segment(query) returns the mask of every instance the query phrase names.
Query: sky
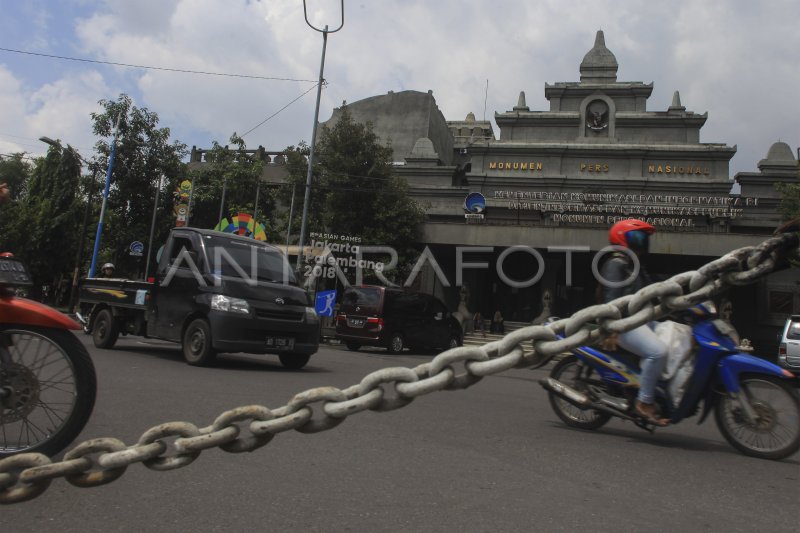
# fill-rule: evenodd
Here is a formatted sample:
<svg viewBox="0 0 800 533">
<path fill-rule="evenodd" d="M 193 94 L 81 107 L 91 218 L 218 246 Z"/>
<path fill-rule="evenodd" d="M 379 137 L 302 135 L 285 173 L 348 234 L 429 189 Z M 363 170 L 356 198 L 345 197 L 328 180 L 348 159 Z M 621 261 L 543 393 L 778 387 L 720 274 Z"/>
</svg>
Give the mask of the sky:
<svg viewBox="0 0 800 533">
<path fill-rule="evenodd" d="M 446 120 L 463 120 L 470 111 L 480 120 L 513 109 L 522 90 L 532 111 L 550 110 L 543 91 L 546 83 L 579 81 L 579 63 L 594 44 L 596 30 L 603 30 L 606 44 L 619 62 L 617 81 L 638 81 L 655 84 L 647 111 L 666 111 L 677 89 L 688 112 L 709 113 L 700 141 L 738 146 L 729 174 L 755 171 L 774 141 L 785 141 L 796 155 L 800 140 L 800 3 L 796 0 L 447 0 L 343 0 L 317 0 L 306 0 L 308 21 L 317 28 L 342 29 L 328 34 L 319 120 L 328 120 L 335 107 L 392 91 L 431 91 Z M 248 147 L 278 151 L 311 138 L 324 34 L 307 25 L 302 0 L 0 0 L 0 155 L 23 151 L 33 156 L 45 154 L 47 146 L 37 139 L 44 135 L 72 146 L 89 159 L 95 142 L 90 114 L 101 110 L 99 100 L 116 100 L 121 93 L 128 94 L 137 106 L 155 112 L 174 139 L 199 148 L 210 148 L 215 141 L 225 145 L 233 132 L 243 135 Z M 169 69 L 233 75 L 221 76 L 158 69 Z M 131 68 L 108 63 L 160 68 Z"/>
</svg>

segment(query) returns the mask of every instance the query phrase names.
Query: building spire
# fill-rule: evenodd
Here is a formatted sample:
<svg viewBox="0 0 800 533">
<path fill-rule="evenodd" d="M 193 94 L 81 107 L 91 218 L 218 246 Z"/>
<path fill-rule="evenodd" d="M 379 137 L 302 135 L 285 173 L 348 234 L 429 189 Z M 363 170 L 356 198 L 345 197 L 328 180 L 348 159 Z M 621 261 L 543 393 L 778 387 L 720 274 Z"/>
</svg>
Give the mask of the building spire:
<svg viewBox="0 0 800 533">
<path fill-rule="evenodd" d="M 517 107 L 516 105 L 513 109 L 515 111 L 528 111 L 530 110 L 528 106 L 526 104 L 525 92 L 521 91 L 519 95 Z"/>
<path fill-rule="evenodd" d="M 675 90 L 673 95 L 672 102 L 669 108 L 668 107 L 668 112 L 684 112 L 686 109 L 681 103 L 679 91 Z"/>
<path fill-rule="evenodd" d="M 604 34 L 602 30 L 598 30 L 596 34 L 594 46 L 584 57 L 580 65 L 581 83 L 611 83 L 616 82 L 618 64 L 614 55 L 605 45 Z"/>
<path fill-rule="evenodd" d="M 604 37 L 604 33 L 602 30 L 598 30 L 596 34 L 595 42 L 594 44 L 594 48 L 606 48 Z"/>
</svg>

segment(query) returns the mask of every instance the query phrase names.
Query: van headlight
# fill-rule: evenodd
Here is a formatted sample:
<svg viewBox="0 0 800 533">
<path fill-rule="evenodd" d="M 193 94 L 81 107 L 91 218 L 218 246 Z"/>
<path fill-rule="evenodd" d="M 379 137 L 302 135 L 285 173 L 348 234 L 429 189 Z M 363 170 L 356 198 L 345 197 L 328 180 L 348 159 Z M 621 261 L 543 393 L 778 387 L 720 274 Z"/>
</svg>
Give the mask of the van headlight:
<svg viewBox="0 0 800 533">
<path fill-rule="evenodd" d="M 224 295 L 213 295 L 211 299 L 211 309 L 214 310 L 227 312 L 247 314 L 250 310 L 248 302 L 242 299 L 229 297 Z"/>
<path fill-rule="evenodd" d="M 305 315 L 306 321 L 311 322 L 318 321 L 319 318 L 317 313 L 314 307 L 305 307 Z"/>
</svg>

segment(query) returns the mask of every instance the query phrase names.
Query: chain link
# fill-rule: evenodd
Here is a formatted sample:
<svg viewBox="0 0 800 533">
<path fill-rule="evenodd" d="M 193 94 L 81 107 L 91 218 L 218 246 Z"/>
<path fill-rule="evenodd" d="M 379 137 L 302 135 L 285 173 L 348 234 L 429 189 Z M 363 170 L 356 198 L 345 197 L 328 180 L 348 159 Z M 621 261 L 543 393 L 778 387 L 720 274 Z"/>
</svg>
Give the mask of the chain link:
<svg viewBox="0 0 800 533">
<path fill-rule="evenodd" d="M 438 391 L 468 388 L 487 376 L 510 369 L 542 366 L 556 355 L 583 345 L 595 343 L 612 333 L 624 332 L 709 299 L 729 286 L 749 284 L 773 271 L 784 259 L 798 256 L 800 233 L 786 233 L 768 239 L 758 246 L 735 250 L 694 271 L 684 272 L 608 303 L 588 307 L 565 319 L 556 320 L 546 325 L 527 326 L 482 346 L 453 348 L 414 368 L 396 367 L 382 369 L 365 376 L 360 383 L 343 390 L 333 387 L 319 387 L 296 394 L 285 406 L 273 410 L 259 405 L 242 406 L 222 413 L 211 425 L 201 428 L 187 422 L 170 422 L 148 429 L 135 445 L 127 446 L 119 440 L 110 438 L 85 441 L 66 453 L 62 461 L 54 463 L 43 454 L 25 453 L 0 460 L 0 503 L 7 504 L 30 500 L 45 492 L 54 478 L 63 477 L 78 487 L 92 487 L 112 482 L 121 476 L 129 465 L 140 462 L 153 470 L 169 470 L 183 467 L 194 461 L 203 450 L 218 447 L 230 453 L 252 451 L 265 445 L 278 433 L 294 430 L 304 433 L 314 433 L 330 429 L 342 423 L 348 416 L 368 410 L 383 412 L 402 408 L 420 396 Z M 521 345 L 531 342 L 534 350 L 526 354 Z M 314 418 L 313 404 L 320 404 L 318 417 Z M 455 365 L 463 365 L 464 371 L 458 374 Z M 171 448 L 164 439 L 175 438 Z M 250 435 L 240 436 L 245 429 Z"/>
</svg>

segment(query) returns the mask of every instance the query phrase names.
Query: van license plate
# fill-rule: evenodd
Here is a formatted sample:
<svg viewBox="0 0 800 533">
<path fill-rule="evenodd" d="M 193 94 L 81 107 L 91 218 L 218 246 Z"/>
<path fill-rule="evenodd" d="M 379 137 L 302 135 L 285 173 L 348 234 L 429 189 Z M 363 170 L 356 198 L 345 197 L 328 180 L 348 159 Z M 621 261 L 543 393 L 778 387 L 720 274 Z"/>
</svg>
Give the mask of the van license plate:
<svg viewBox="0 0 800 533">
<path fill-rule="evenodd" d="M 351 327 L 363 327 L 366 321 L 365 319 L 361 318 L 348 318 L 348 326 Z"/>
<path fill-rule="evenodd" d="M 294 348 L 294 338 L 288 337 L 266 337 L 266 346 L 269 348 L 279 350 L 290 350 Z"/>
</svg>

